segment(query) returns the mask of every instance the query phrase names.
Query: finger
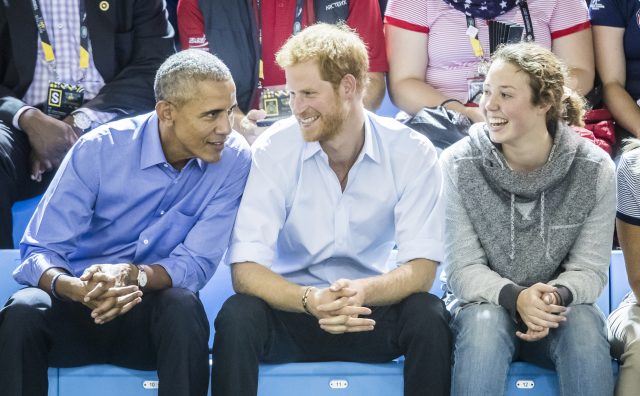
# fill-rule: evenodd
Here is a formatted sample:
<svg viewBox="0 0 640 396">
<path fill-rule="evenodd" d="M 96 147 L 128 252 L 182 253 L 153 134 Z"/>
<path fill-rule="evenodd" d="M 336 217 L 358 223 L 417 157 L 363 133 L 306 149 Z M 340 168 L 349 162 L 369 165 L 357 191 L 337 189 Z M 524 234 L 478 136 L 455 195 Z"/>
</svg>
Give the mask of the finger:
<svg viewBox="0 0 640 396">
<path fill-rule="evenodd" d="M 344 288 L 348 287 L 349 283 L 349 281 L 345 279 L 339 279 L 332 283 L 331 287 L 330 285 L 330 290 L 334 292 L 336 292 Z"/>
<path fill-rule="evenodd" d="M 97 324 L 104 324 L 112 320 L 116 317 L 117 317 L 121 309 L 120 307 L 113 307 L 103 314 L 95 318 L 94 321 Z"/>
<path fill-rule="evenodd" d="M 567 319 L 558 315 L 553 315 L 547 314 L 542 317 L 531 317 L 529 318 L 531 322 L 538 326 L 541 326 L 545 328 L 557 328 L 562 321 Z M 540 328 L 535 330 L 540 331 Z"/>
<path fill-rule="evenodd" d="M 97 299 L 97 298 L 102 296 L 105 292 L 109 290 L 109 286 L 105 283 L 103 282 L 99 282 L 96 286 L 85 295 L 84 299 L 85 303 L 93 299 Z"/>
<path fill-rule="evenodd" d="M 142 292 L 138 291 L 133 293 L 122 296 L 116 298 L 116 306 L 121 308 L 122 307 L 132 301 L 138 298 L 142 298 Z"/>
<path fill-rule="evenodd" d="M 112 297 L 113 298 L 102 299 L 97 302 L 99 303 L 98 307 L 93 310 L 91 314 L 92 318 L 96 318 L 102 315 L 114 307 L 116 302 L 116 299 Z"/>
<path fill-rule="evenodd" d="M 35 158 L 32 162 L 31 175 L 31 179 L 35 181 L 40 182 L 42 179 L 42 175 L 41 164 L 39 160 Z"/>
<path fill-rule="evenodd" d="M 129 295 L 117 298 L 115 306 L 100 316 L 96 317 L 95 322 L 98 324 L 103 324 L 108 322 L 112 320 L 116 317 L 121 315 L 127 312 L 136 304 L 141 301 L 141 293 L 137 292 Z M 128 307 L 127 311 L 124 311 L 124 307 L 129 305 L 132 301 L 134 304 Z"/>
<path fill-rule="evenodd" d="M 317 310 L 324 312 L 336 311 L 341 309 L 349 305 L 350 301 L 351 300 L 347 297 L 341 297 L 336 300 L 323 304 L 321 304 L 317 306 Z"/>
<path fill-rule="evenodd" d="M 320 325 L 328 325 L 326 326 L 335 325 L 344 325 L 353 327 L 364 326 L 375 326 L 375 322 L 373 319 L 356 317 L 352 317 L 344 315 L 334 316 L 320 319 L 319 322 Z"/>
<path fill-rule="evenodd" d="M 333 316 L 342 315 L 353 316 L 370 315 L 372 311 L 369 307 L 355 306 L 346 306 L 338 310 L 334 311 L 327 312 Z"/>
<path fill-rule="evenodd" d="M 340 315 L 336 316 L 331 316 L 319 319 L 318 323 L 319 323 L 320 326 L 328 326 L 345 325 L 349 317 L 345 315 Z"/>
<path fill-rule="evenodd" d="M 128 312 L 134 307 L 138 304 L 142 302 L 142 298 L 140 297 L 139 297 L 124 305 L 121 310 L 120 315 L 122 315 Z"/>
<path fill-rule="evenodd" d="M 139 287 L 135 285 L 130 286 L 116 287 L 112 287 L 107 290 L 102 297 L 106 298 L 113 297 L 119 297 L 126 296 L 132 294 L 137 294 L 142 297 L 143 292 L 139 290 Z"/>
<path fill-rule="evenodd" d="M 344 326 L 320 326 L 321 329 L 331 334 L 337 335 L 335 334 L 341 334 L 345 333 L 346 329 L 346 327 Z"/>
<path fill-rule="evenodd" d="M 92 276 L 94 274 L 97 272 L 101 271 L 101 269 L 100 265 L 98 265 L 94 264 L 84 270 L 84 271 L 80 278 L 82 280 L 89 280 Z"/>
<path fill-rule="evenodd" d="M 551 293 L 545 293 L 542 298 L 545 303 L 550 305 L 554 303 L 555 299 Z"/>
<path fill-rule="evenodd" d="M 524 320 L 524 322 L 528 329 L 535 331 L 541 331 L 545 328 L 544 327 L 535 323 L 529 320 Z"/>
<path fill-rule="evenodd" d="M 355 332 L 359 332 L 372 331 L 374 330 L 374 326 L 349 326 L 348 328 L 347 326 L 346 332 L 352 333 Z"/>
<path fill-rule="evenodd" d="M 91 280 L 95 282 L 101 282 L 112 286 L 115 284 L 116 280 L 114 276 L 113 275 L 102 272 L 96 272 L 92 274 Z"/>
<path fill-rule="evenodd" d="M 557 291 L 557 287 L 553 286 L 543 283 L 537 283 L 530 287 L 540 293 L 552 293 L 556 291 Z"/>
</svg>

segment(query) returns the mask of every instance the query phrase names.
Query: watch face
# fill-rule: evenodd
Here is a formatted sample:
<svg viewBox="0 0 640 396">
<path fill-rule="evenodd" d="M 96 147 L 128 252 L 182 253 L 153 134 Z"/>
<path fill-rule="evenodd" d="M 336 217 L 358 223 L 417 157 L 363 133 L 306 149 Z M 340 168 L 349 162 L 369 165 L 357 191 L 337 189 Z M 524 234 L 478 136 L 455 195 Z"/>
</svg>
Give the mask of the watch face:
<svg viewBox="0 0 640 396">
<path fill-rule="evenodd" d="M 147 283 L 147 276 L 145 271 L 140 267 L 138 267 L 139 270 L 137 279 L 139 288 L 140 287 L 145 287 Z"/>
<path fill-rule="evenodd" d="M 76 127 L 84 131 L 88 130 L 91 126 L 91 121 L 89 117 L 85 114 L 80 112 L 73 114 L 74 123 Z"/>
</svg>

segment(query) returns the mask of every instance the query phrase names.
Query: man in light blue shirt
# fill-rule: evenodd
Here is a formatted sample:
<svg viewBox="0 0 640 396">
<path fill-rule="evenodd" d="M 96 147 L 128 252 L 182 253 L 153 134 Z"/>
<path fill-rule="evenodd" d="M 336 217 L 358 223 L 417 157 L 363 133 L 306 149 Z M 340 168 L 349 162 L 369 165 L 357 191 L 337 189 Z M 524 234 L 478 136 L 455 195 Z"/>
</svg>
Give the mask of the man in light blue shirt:
<svg viewBox="0 0 640 396">
<path fill-rule="evenodd" d="M 154 87 L 157 101 L 155 112 L 105 125 L 81 137 L 66 157 L 35 213 L 21 242 L 22 263 L 13 274 L 17 281 L 30 287 L 17 292 L 0 314 L 0 387 L 5 395 L 47 395 L 47 366 L 64 367 L 96 363 L 110 363 L 138 369 L 157 369 L 160 381 L 159 395 L 206 395 L 208 383 L 208 322 L 202 305 L 195 294 L 212 276 L 228 245 L 232 227 L 251 163 L 250 151 L 244 139 L 231 129 L 231 116 L 236 104 L 235 87 L 228 69 L 218 58 L 203 51 L 190 50 L 173 55 L 158 70 Z"/>
<path fill-rule="evenodd" d="M 236 295 L 226 301 L 217 318 L 213 354 L 212 395 L 248 396 L 257 394 L 258 361 L 273 363 L 328 360 L 381 362 L 405 355 L 405 395 L 449 395 L 451 338 L 448 323 L 448 315 L 441 300 L 429 293 L 438 261 L 442 260 L 444 216 L 442 201 L 442 176 L 433 145 L 424 137 L 394 120 L 378 117 L 364 109 L 362 99 L 366 85 L 367 51 L 359 37 L 347 28 L 320 24 L 308 28 L 289 39 L 276 58 L 285 71 L 294 117 L 275 124 L 254 142 L 252 167 L 234 229 L 229 255 Z M 397 260 L 388 260 L 394 243 L 398 247 Z"/>
</svg>

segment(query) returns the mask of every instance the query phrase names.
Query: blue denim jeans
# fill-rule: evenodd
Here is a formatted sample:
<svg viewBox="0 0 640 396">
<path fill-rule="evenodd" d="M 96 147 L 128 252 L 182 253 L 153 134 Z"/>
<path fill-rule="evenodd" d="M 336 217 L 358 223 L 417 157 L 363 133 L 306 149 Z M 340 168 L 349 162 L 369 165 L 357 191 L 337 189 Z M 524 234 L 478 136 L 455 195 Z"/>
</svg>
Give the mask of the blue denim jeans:
<svg viewBox="0 0 640 396">
<path fill-rule="evenodd" d="M 573 305 L 567 315 L 567 320 L 556 329 L 552 329 L 547 337 L 535 342 L 523 341 L 516 337 L 517 326 L 503 307 L 488 303 L 468 304 L 458 311 L 452 322 L 454 338 L 452 381 L 452 395 L 501 395 L 505 393 L 506 383 L 510 363 L 517 360 L 533 363 L 543 367 L 555 369 L 558 375 L 560 395 L 569 396 L 603 396 L 612 394 L 614 386 L 606 331 L 603 314 L 593 305 Z"/>
</svg>

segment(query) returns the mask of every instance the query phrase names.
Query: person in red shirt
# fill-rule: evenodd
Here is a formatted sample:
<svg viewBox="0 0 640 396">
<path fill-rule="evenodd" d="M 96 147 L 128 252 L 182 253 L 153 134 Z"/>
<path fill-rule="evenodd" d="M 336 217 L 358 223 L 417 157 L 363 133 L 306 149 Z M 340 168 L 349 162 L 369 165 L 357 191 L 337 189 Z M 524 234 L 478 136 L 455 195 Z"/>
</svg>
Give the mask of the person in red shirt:
<svg viewBox="0 0 640 396">
<path fill-rule="evenodd" d="M 219 56 L 230 68 L 237 86 L 238 106 L 235 117 L 235 127 L 251 143 L 265 128 L 256 126 L 256 122 L 264 118 L 267 114 L 259 108 L 259 86 L 275 90 L 284 88 L 285 81 L 284 72 L 275 64 L 275 54 L 292 33 L 316 22 L 338 23 L 341 19 L 359 34 L 367 45 L 369 58 L 369 84 L 364 99 L 365 108 L 373 111 L 379 107 L 385 93 L 384 73 L 388 70 L 380 8 L 377 0 L 253 0 L 226 2 L 222 0 L 203 2 L 196 0 L 180 0 L 178 4 L 178 26 L 182 48 L 197 48 L 209 51 Z M 300 17 L 296 18 L 297 11 L 301 11 Z"/>
</svg>

